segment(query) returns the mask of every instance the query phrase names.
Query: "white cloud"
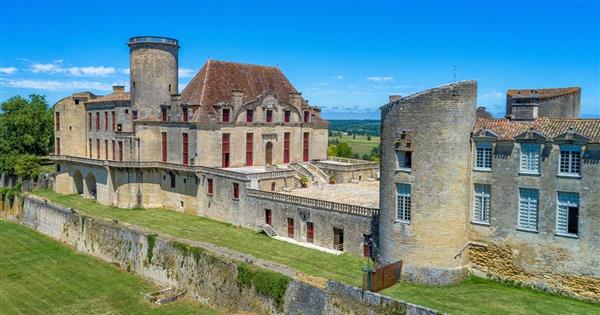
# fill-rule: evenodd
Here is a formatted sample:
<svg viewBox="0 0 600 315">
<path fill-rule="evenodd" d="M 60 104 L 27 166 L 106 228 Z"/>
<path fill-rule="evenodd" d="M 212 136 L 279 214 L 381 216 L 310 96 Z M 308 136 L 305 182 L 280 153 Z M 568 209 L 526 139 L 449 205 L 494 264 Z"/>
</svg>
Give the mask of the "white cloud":
<svg viewBox="0 0 600 315">
<path fill-rule="evenodd" d="M 343 76 L 341 75 L 336 75 L 332 77 L 335 79 L 340 80 L 344 79 L 343 78 Z"/>
<path fill-rule="evenodd" d="M 493 90 L 486 93 L 484 93 L 479 96 L 480 99 L 499 99 L 504 98 L 505 95 L 502 93 L 495 90 Z"/>
<path fill-rule="evenodd" d="M 68 72 L 72 75 L 77 76 L 104 76 L 115 73 L 115 69 L 114 67 L 94 66 L 87 66 L 85 67 L 74 67 L 68 68 Z"/>
<path fill-rule="evenodd" d="M 13 74 L 13 73 L 17 72 L 17 68 L 13 67 L 3 67 L 1 68 L 0 69 L 0 73 L 7 75 Z"/>
<path fill-rule="evenodd" d="M 130 73 L 130 68 L 123 68 L 125 69 L 121 69 L 121 73 L 129 75 Z"/>
<path fill-rule="evenodd" d="M 187 68 L 181 68 L 178 70 L 178 74 L 180 78 L 192 77 L 195 73 L 195 70 Z"/>
<path fill-rule="evenodd" d="M 367 80 L 371 81 L 380 82 L 384 82 L 393 80 L 393 77 L 389 76 L 370 76 L 372 77 L 367 77 Z"/>
<path fill-rule="evenodd" d="M 94 81 L 67 81 L 45 80 L 40 80 L 25 79 L 21 80 L 1 80 L 0 85 L 15 88 L 23 88 L 45 90 L 97 90 L 108 91 L 112 90 L 112 84 Z"/>
<path fill-rule="evenodd" d="M 37 73 L 58 73 L 66 71 L 60 65 L 61 61 L 59 62 L 49 63 L 45 64 L 41 63 L 37 63 L 32 65 L 32 72 Z"/>
</svg>

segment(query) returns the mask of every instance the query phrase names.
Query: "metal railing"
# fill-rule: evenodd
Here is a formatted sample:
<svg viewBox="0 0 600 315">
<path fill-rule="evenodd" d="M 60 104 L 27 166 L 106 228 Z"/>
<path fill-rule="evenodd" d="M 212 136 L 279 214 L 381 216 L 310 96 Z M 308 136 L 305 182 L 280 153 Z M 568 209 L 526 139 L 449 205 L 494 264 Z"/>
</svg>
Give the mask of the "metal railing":
<svg viewBox="0 0 600 315">
<path fill-rule="evenodd" d="M 374 217 L 378 215 L 378 209 L 354 205 L 340 203 L 322 200 L 303 197 L 292 195 L 253 189 L 247 189 L 247 196 L 256 198 L 282 202 L 313 208 L 339 212 L 368 217 Z"/>
<path fill-rule="evenodd" d="M 148 43 L 161 43 L 174 45 L 178 45 L 178 40 L 170 38 L 153 36 L 139 36 L 137 37 L 133 37 L 129 39 L 129 44 Z"/>
<path fill-rule="evenodd" d="M 63 155 L 51 155 L 50 158 L 56 161 L 63 161 L 77 163 L 120 168 L 153 168 L 177 171 L 199 173 L 203 173 L 244 181 L 271 179 L 294 177 L 294 170 L 281 170 L 247 174 L 224 169 L 195 165 L 188 165 L 164 162 L 152 161 L 125 161 L 103 160 Z"/>
</svg>

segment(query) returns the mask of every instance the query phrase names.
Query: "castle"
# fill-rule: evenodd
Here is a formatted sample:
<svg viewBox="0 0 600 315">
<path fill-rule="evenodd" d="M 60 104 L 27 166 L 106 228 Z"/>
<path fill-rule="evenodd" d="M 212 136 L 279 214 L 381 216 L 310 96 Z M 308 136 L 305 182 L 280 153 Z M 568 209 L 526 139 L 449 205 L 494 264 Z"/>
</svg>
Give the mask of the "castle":
<svg viewBox="0 0 600 315">
<path fill-rule="evenodd" d="M 476 106 L 476 81 L 458 82 L 404 97 L 393 96 L 381 110 L 381 163 L 327 157 L 328 127 L 317 106 L 310 106 L 278 68 L 209 60 L 179 94 L 178 81 L 178 40 L 161 37 L 134 37 L 130 39 L 130 93 L 117 85 L 109 96 L 97 96 L 88 92 L 76 93 L 55 103 L 55 160 L 58 166 L 54 189 L 60 193 L 77 193 L 106 205 L 121 207 L 163 207 L 260 230 L 276 238 L 319 250 L 371 256 L 382 264 L 399 260 L 404 261 L 403 277 L 421 282 L 437 284 L 456 282 L 472 272 L 518 281 L 588 298 L 600 298 L 600 172 L 600 120 L 578 118 L 580 89 L 509 90 L 507 97 L 507 118 L 497 119 L 479 116 Z"/>
</svg>

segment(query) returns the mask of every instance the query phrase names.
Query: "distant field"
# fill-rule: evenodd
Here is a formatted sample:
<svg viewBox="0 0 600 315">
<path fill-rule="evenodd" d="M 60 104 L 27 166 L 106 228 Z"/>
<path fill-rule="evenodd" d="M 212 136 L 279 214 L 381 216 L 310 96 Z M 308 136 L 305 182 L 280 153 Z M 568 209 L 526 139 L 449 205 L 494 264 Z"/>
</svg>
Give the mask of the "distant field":
<svg viewBox="0 0 600 315">
<path fill-rule="evenodd" d="M 367 135 L 356 135 L 356 139 L 353 139 L 352 135 L 348 135 L 346 136 L 342 136 L 341 138 L 338 136 L 329 137 L 329 142 L 330 144 L 337 139 L 341 142 L 344 142 L 351 146 L 353 151 L 358 153 L 361 155 L 365 154 L 370 154 L 373 147 L 377 147 L 380 142 L 380 137 L 375 136 L 371 136 L 371 141 L 367 140 Z"/>
<path fill-rule="evenodd" d="M 0 221 L 0 314 L 217 314 L 217 312 L 191 300 L 185 299 L 162 306 L 151 304 L 143 298 L 142 294 L 159 289 L 152 284 L 135 275 L 120 270 L 95 258 L 74 252 L 69 248 L 34 231 L 17 224 Z"/>
</svg>

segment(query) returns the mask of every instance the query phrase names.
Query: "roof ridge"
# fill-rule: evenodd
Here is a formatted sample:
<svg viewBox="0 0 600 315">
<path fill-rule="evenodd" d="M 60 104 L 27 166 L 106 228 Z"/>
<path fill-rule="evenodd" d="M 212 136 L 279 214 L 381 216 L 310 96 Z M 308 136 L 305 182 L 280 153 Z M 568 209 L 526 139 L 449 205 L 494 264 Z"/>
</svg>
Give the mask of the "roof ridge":
<svg viewBox="0 0 600 315">
<path fill-rule="evenodd" d="M 271 68 L 275 69 L 280 70 L 278 66 L 263 65 L 259 64 L 251 63 L 247 63 L 234 61 L 216 60 L 212 59 L 214 60 L 208 60 L 213 62 L 224 63 L 233 64 L 245 66 L 253 66 L 260 67 Z"/>
</svg>

